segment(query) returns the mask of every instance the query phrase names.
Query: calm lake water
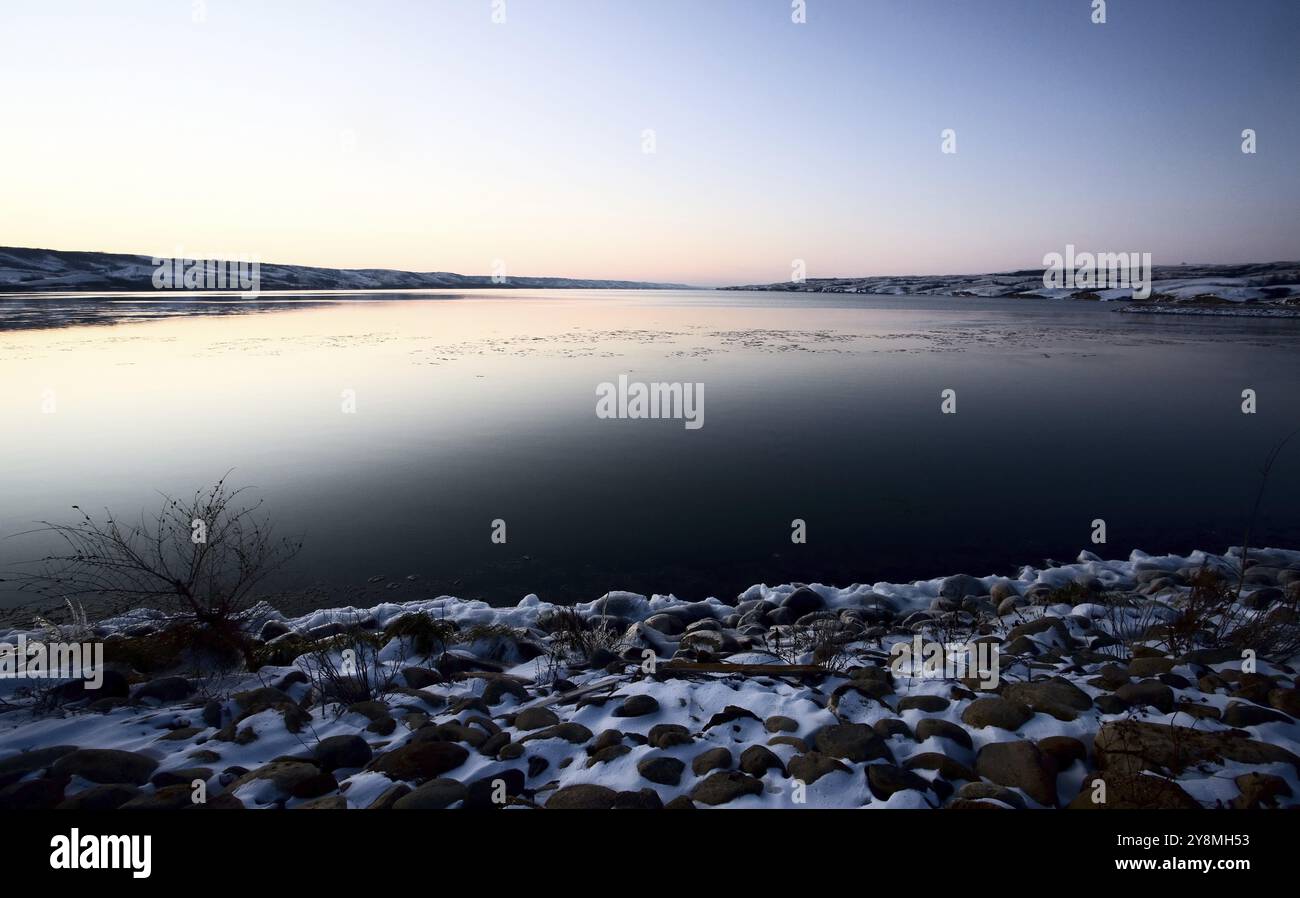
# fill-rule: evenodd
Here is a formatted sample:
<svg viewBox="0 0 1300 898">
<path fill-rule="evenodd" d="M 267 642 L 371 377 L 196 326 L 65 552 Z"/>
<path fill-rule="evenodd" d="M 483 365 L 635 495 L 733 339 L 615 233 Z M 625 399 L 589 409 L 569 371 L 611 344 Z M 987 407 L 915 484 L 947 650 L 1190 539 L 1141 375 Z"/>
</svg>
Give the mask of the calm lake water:
<svg viewBox="0 0 1300 898">
<path fill-rule="evenodd" d="M 15 534 L 40 519 L 71 520 L 73 505 L 131 515 L 159 506 L 158 491 L 186 495 L 233 469 L 231 483 L 253 486 L 279 527 L 307 543 L 282 587 L 316 586 L 318 602 L 397 600 L 445 592 L 510 605 L 531 591 L 554 601 L 589 600 L 612 588 L 700 597 L 733 594 L 755 582 L 911 580 L 962 571 L 983 575 L 1091 549 L 1105 556 L 1202 548 L 1219 551 L 1240 542 L 1261 465 L 1272 444 L 1300 424 L 1300 321 L 1119 314 L 1095 303 L 689 291 L 488 291 L 377 294 L 270 303 L 248 314 L 166 316 L 174 308 L 147 302 L 106 303 L 80 297 L 24 302 L 0 297 L 0 534 Z M 674 420 L 602 420 L 595 415 L 596 387 L 624 373 L 632 380 L 704 383 L 704 427 L 695 431 Z M 1271 545 L 1300 546 L 1300 437 L 1272 472 L 1259 539 Z M 0 539 L 0 570 L 49 549 L 40 537 Z M 1091 545 L 1091 521 L 1106 520 L 1108 545 Z M 1258 414 L 1241 414 L 1241 392 L 1257 390 Z M 807 544 L 791 544 L 793 518 L 807 521 Z M 940 414 L 943 389 L 956 390 L 957 414 Z M 490 541 L 494 518 L 506 521 L 507 544 Z M 356 413 L 342 412 L 344 390 L 355 390 Z"/>
</svg>

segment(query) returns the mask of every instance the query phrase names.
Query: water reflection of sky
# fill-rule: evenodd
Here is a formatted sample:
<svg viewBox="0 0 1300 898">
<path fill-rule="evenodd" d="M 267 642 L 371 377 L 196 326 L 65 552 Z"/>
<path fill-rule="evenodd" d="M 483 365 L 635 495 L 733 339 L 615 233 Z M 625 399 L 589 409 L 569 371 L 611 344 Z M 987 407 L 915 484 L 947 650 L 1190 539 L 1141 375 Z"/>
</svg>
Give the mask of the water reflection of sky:
<svg viewBox="0 0 1300 898">
<path fill-rule="evenodd" d="M 556 599 L 590 597 L 613 587 L 700 597 L 766 581 L 866 582 L 996 570 L 1089 549 L 1120 557 L 1130 550 L 1220 549 L 1239 541 L 1259 465 L 1272 442 L 1300 422 L 1296 323 L 1122 316 L 1094 304 L 697 293 L 565 292 L 527 295 L 494 291 L 418 301 L 321 302 L 255 314 L 175 317 L 113 326 L 13 330 L 0 335 L 0 418 L 9 437 L 0 444 L 0 533 L 11 534 L 42 518 L 65 519 L 72 504 L 135 514 L 158 503 L 157 491 L 189 492 L 234 468 L 233 482 L 254 485 L 282 527 L 306 537 L 293 582 L 400 582 L 390 597 L 431 590 L 512 602 L 531 590 Z M 676 421 L 597 420 L 594 387 L 622 373 L 635 380 L 705 382 L 705 428 L 688 432 Z M 1265 534 L 1276 544 L 1300 545 L 1293 508 L 1300 495 L 1300 457 L 1283 456 L 1270 484 Z M 41 553 L 38 539 L 0 541 L 0 566 Z M 1107 519 L 1111 547 L 1088 545 L 1090 521 Z M 1260 412 L 1242 416 L 1239 395 L 1244 386 L 1258 390 Z M 499 547 L 487 539 L 493 518 L 507 520 L 509 542 Z M 939 415 L 939 392 L 957 389 L 958 415 Z M 790 545 L 790 520 L 808 520 L 808 545 Z M 355 390 L 357 414 L 342 414 L 343 390 Z M 57 412 L 40 411 L 52 389 Z"/>
</svg>

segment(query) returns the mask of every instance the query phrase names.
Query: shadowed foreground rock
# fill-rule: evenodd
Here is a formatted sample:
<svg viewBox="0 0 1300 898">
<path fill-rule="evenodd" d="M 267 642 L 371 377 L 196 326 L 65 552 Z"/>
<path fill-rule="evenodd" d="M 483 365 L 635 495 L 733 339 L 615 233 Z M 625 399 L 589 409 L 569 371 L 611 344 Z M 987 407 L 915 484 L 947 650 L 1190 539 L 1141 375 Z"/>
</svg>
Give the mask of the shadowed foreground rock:
<svg viewBox="0 0 1300 898">
<path fill-rule="evenodd" d="M 64 755 L 54 762 L 52 770 L 56 776 L 79 776 L 92 782 L 103 784 L 124 783 L 136 785 L 145 785 L 158 765 L 157 761 L 136 753 L 110 749 L 81 749 Z"/>
<path fill-rule="evenodd" d="M 981 776 L 1001 785 L 1023 789 L 1029 796 L 1042 805 L 1053 806 L 1057 803 L 1056 786 L 1056 766 L 1054 760 L 1040 751 L 1035 744 L 1027 741 L 990 743 L 981 749 L 976 759 L 976 772 Z"/>
<path fill-rule="evenodd" d="M 1200 805 L 1173 781 L 1152 774 L 1129 774 L 1110 772 L 1091 775 L 1085 778 L 1082 792 L 1068 805 L 1068 809 L 1102 809 L 1121 810 L 1144 809 L 1200 809 Z M 1104 802 L 1095 802 L 1093 796 L 1104 796 Z M 1104 782 L 1104 789 L 1098 787 L 1097 780 Z"/>
<path fill-rule="evenodd" d="M 1247 764 L 1288 763 L 1300 771 L 1300 758 L 1285 749 L 1228 731 L 1210 732 L 1183 727 L 1128 720 L 1106 723 L 1100 728 L 1094 742 L 1094 750 L 1099 768 L 1104 772 L 1133 773 L 1144 771 L 1178 773 L 1196 763 L 1220 763 L 1225 759 Z"/>
<path fill-rule="evenodd" d="M 423 781 L 437 777 L 460 766 L 468 757 L 468 750 L 453 742 L 414 742 L 377 756 L 371 763 L 370 768 L 383 773 L 391 779 Z"/>
<path fill-rule="evenodd" d="M 618 793 L 614 790 L 603 786 L 591 784 L 579 784 L 557 790 L 545 803 L 546 809 L 601 810 L 612 808 Z"/>
<path fill-rule="evenodd" d="M 690 793 L 691 800 L 715 806 L 725 804 L 737 798 L 747 795 L 760 795 L 763 790 L 762 781 L 739 771 L 724 771 L 714 773 L 695 786 Z"/>
</svg>

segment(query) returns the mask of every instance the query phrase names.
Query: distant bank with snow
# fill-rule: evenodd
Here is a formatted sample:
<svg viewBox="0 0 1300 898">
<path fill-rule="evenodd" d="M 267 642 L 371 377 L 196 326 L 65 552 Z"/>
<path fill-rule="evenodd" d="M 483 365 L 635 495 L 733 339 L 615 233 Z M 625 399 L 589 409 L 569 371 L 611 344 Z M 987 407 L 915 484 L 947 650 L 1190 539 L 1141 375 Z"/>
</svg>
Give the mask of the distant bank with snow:
<svg viewBox="0 0 1300 898">
<path fill-rule="evenodd" d="M 716 288 L 728 291 L 767 291 L 857 294 L 876 296 L 926 295 L 981 298 L 1071 299 L 1122 302 L 1124 311 L 1193 314 L 1262 314 L 1285 318 L 1300 314 L 1300 262 L 1274 262 L 1231 265 L 1184 265 L 1151 267 L 1150 296 L 1135 298 L 1133 287 L 1046 287 L 1042 268 L 987 274 L 817 278 Z M 466 275 L 448 272 L 417 272 L 388 269 L 341 269 L 259 262 L 260 291 L 328 291 L 452 289 L 695 289 L 683 284 L 633 281 L 503 275 Z M 0 295 L 76 292 L 154 292 L 158 260 L 144 255 L 0 247 Z"/>
<path fill-rule="evenodd" d="M 386 269 L 342 269 L 259 262 L 261 290 L 379 290 L 519 288 L 546 289 L 677 289 L 687 285 L 629 281 L 505 275 L 465 275 L 448 272 L 416 272 Z M 154 290 L 158 259 L 145 255 L 8 247 L 0 247 L 0 294 L 78 291 L 130 292 Z"/>
<path fill-rule="evenodd" d="M 1300 262 L 1275 262 L 1232 265 L 1198 265 L 1154 266 L 1151 270 L 1150 297 L 1135 300 L 1133 287 L 1066 288 L 1045 286 L 1043 269 L 1034 269 L 992 274 L 928 276 L 885 276 L 861 278 L 809 278 L 798 281 L 728 287 L 720 289 L 884 295 L 943 295 L 988 298 L 1065 299 L 1125 302 L 1124 311 L 1167 312 L 1225 309 L 1238 314 L 1261 307 L 1282 310 L 1273 314 L 1286 317 L 1292 311 L 1300 313 Z"/>
</svg>

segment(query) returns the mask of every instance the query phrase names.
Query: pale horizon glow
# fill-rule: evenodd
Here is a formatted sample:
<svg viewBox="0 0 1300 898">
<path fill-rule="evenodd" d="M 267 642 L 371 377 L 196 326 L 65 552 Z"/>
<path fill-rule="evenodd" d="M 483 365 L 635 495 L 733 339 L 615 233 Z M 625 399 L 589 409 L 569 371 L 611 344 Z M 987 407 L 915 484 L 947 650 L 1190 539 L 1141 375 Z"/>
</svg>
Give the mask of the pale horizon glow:
<svg viewBox="0 0 1300 898">
<path fill-rule="evenodd" d="M 1088 0 L 1010 0 L 960 4 L 935 0 L 808 0 L 808 23 L 791 24 L 789 2 L 505 0 L 506 23 L 494 25 L 490 1 L 265 4 L 242 0 L 206 0 L 206 21 L 192 21 L 193 3 L 11 0 L 0 9 L 0 74 L 5 82 L 0 245 L 211 258 L 250 256 L 271 263 L 487 274 L 499 259 L 509 275 L 659 281 L 706 285 L 786 281 L 797 258 L 811 277 L 970 273 L 1040 267 L 1043 255 L 1072 244 L 1086 250 L 1151 252 L 1155 264 L 1292 260 L 1300 257 L 1300 180 L 1294 176 L 1300 130 L 1299 5 L 1290 0 L 1110 2 L 1106 25 L 1092 25 Z M 941 154 L 941 131 L 956 131 L 958 153 Z M 1240 152 L 1245 127 L 1259 135 L 1256 155 Z M 642 152 L 646 128 L 654 131 L 655 153 Z"/>
</svg>

